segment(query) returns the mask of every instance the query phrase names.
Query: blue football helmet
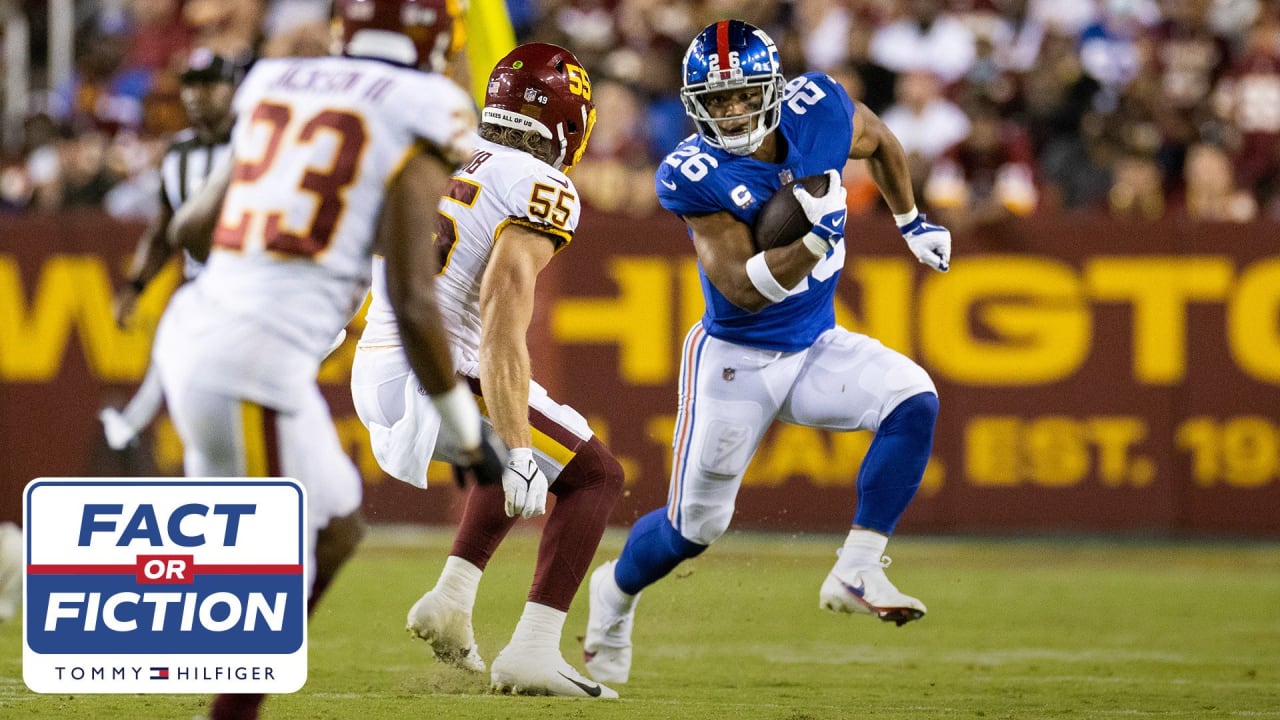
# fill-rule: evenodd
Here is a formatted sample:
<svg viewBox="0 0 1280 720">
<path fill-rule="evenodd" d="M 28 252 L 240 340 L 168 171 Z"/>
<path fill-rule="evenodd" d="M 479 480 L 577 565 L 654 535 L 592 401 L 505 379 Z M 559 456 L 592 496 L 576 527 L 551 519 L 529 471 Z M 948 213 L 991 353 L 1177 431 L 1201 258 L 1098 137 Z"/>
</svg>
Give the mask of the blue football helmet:
<svg viewBox="0 0 1280 720">
<path fill-rule="evenodd" d="M 776 46 L 765 32 L 741 20 L 722 20 L 707 27 L 698 34 L 689 47 L 684 58 L 681 97 L 686 112 L 695 122 L 698 132 L 709 143 L 735 155 L 749 155 L 759 147 L 766 136 L 780 125 L 780 110 L 785 83 Z M 724 91 L 759 86 L 763 95 L 762 106 L 743 115 L 714 118 L 709 114 L 705 101 L 707 96 Z M 748 120 L 747 131 L 727 135 L 721 126 L 739 124 L 744 118 Z"/>
</svg>

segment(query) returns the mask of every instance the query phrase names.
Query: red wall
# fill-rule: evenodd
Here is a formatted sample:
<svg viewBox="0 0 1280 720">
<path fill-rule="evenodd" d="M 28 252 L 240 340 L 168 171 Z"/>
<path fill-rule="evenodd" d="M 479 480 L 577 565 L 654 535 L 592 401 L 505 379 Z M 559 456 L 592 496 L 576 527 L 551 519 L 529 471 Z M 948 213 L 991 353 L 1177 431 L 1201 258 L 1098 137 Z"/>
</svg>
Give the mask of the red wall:
<svg viewBox="0 0 1280 720">
<path fill-rule="evenodd" d="M 852 224 L 839 313 L 843 324 L 869 333 L 922 362 L 938 384 L 942 406 L 933 461 L 901 529 L 914 532 L 1064 530 L 1280 536 L 1280 231 L 1274 225 L 1122 224 L 1100 219 L 1032 219 L 956 240 L 953 270 L 942 276 L 917 265 L 887 221 L 865 220 Z M 180 448 L 167 421 L 160 422 L 140 450 L 119 454 L 106 450 L 94 413 L 105 403 L 121 404 L 142 376 L 152 330 L 176 275 L 169 274 L 144 298 L 139 329 L 119 332 L 111 321 L 110 298 L 139 229 L 89 214 L 51 218 L 0 218 L 0 518 L 18 519 L 22 485 L 38 476 L 180 473 Z M 639 219 L 598 214 L 587 214 L 575 240 L 544 272 L 532 339 L 535 378 L 590 418 L 628 468 L 628 491 L 612 519 L 624 524 L 665 500 L 680 341 L 702 310 L 692 251 L 679 222 L 666 216 Z M 868 434 L 826 434 L 782 425 L 770 434 L 748 472 L 735 523 L 739 527 L 832 530 L 848 525 L 855 500 L 853 482 Z M 375 520 L 447 521 L 458 511 L 459 497 L 444 474 L 424 493 L 378 473 L 344 384 L 357 330 L 324 370 L 324 384 L 343 438 L 367 476 L 366 512 Z"/>
</svg>

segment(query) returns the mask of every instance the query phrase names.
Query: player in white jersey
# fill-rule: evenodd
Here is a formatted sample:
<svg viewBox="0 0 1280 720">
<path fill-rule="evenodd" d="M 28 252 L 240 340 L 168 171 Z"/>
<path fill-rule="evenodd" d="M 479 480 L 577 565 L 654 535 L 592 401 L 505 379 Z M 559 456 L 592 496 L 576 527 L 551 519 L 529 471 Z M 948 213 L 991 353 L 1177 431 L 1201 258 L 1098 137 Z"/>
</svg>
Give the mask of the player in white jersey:
<svg viewBox="0 0 1280 720">
<path fill-rule="evenodd" d="M 455 377 L 433 290 L 435 206 L 454 169 L 474 150 L 476 120 L 473 102 L 461 88 L 439 73 L 451 47 L 455 16 L 444 0 L 339 0 L 333 9 L 342 33 L 342 57 L 259 60 L 242 83 L 233 102 L 237 113 L 230 167 L 177 214 L 171 234 L 190 246 L 215 226 L 206 270 L 177 293 L 157 333 L 155 355 L 174 421 L 185 447 L 185 470 L 190 476 L 290 476 L 306 486 L 309 540 L 315 559 L 309 604 L 314 605 L 360 538 L 361 479 L 339 441 L 315 377 L 332 338 L 345 326 L 367 291 L 373 252 L 386 255 L 388 293 L 412 369 L 471 461 L 478 458 L 483 432 L 478 408 L 468 388 Z M 219 695 L 211 707 L 211 718 L 256 718 L 262 696 Z M 501 477 L 501 460 L 481 468 L 493 483 Z"/>
<path fill-rule="evenodd" d="M 491 682 L 500 691 L 580 697 L 618 697 L 615 691 L 587 679 L 563 659 L 559 647 L 565 615 L 591 561 L 624 481 L 620 465 L 577 412 L 552 400 L 532 378 L 525 337 L 532 317 L 536 276 L 572 238 L 581 212 L 577 189 L 564 171 L 581 157 L 595 117 L 588 76 L 571 53 L 553 45 L 534 43 L 518 47 L 499 61 L 490 78 L 480 129 L 482 140 L 470 161 L 457 173 L 440 205 L 439 251 L 443 268 L 436 285 L 455 361 L 483 399 L 489 422 L 511 450 L 502 487 L 472 486 L 451 553 L 437 582 L 408 612 L 408 630 L 431 644 L 439 659 L 478 672 L 486 668 L 473 638 L 472 612 L 481 573 L 518 516 L 528 518 L 545 513 L 547 488 L 557 497 L 543 532 L 534 579 L 523 614 L 511 639 L 492 664 Z M 429 459 L 450 460 L 456 440 L 421 395 L 406 363 L 379 276 L 383 264 L 375 261 L 373 297 L 351 375 L 356 411 L 370 431 L 375 455 L 384 469 L 400 479 L 423 487 Z"/>
<path fill-rule="evenodd" d="M 243 71 L 235 61 L 216 55 L 206 48 L 196 48 L 180 76 L 182 103 L 192 126 L 177 134 L 160 162 L 161 189 L 158 212 L 138 240 L 125 284 L 117 291 L 114 300 L 116 322 L 122 329 L 131 321 L 138 297 L 171 259 L 175 248 L 167 242 L 167 231 L 176 209 L 198 191 L 215 166 L 226 161 L 230 151 L 230 132 L 235 119 L 231 103 L 236 85 Z M 163 401 L 158 372 L 149 366 L 140 386 L 123 410 L 107 407 L 99 412 L 108 444 L 114 450 L 123 450 L 153 421 Z M 203 267 L 203 261 L 184 251 L 184 280 L 192 280 Z"/>
</svg>

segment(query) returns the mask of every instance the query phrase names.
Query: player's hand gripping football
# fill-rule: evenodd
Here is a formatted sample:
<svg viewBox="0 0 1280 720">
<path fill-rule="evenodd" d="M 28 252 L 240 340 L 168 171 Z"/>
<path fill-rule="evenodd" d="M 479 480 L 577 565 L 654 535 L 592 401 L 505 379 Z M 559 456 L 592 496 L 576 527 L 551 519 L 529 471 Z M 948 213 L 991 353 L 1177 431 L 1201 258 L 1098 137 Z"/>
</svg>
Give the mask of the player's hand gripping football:
<svg viewBox="0 0 1280 720">
<path fill-rule="evenodd" d="M 812 229 L 802 240 L 815 256 L 822 257 L 837 243 L 843 240 L 847 213 L 846 191 L 836 170 L 827 170 L 828 184 L 825 194 L 817 197 L 812 195 L 802 186 L 798 184 L 793 188 L 794 194 L 806 217 L 812 225 Z"/>
<path fill-rule="evenodd" d="M 948 272 L 951 252 L 951 233 L 945 227 L 928 222 L 924 213 L 919 213 L 915 218 L 899 227 L 901 233 L 912 252 L 920 262 L 940 272 Z"/>
<path fill-rule="evenodd" d="M 527 519 L 544 514 L 546 510 L 546 498 L 548 490 L 548 480 L 542 471 L 538 468 L 531 448 L 514 448 L 510 450 L 502 480 L 505 498 L 505 511 L 508 517 L 520 516 Z"/>
</svg>

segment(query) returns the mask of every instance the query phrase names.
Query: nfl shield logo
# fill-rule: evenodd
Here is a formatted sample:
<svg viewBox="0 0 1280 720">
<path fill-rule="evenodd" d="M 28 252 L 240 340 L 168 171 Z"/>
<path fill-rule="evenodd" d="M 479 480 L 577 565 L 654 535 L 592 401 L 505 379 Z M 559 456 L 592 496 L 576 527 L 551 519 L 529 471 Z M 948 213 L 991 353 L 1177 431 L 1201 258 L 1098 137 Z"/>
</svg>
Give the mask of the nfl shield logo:
<svg viewBox="0 0 1280 720">
<path fill-rule="evenodd" d="M 734 368 L 730 367 L 725 367 L 722 372 L 722 376 L 725 381 L 730 381 L 734 380 L 736 372 Z"/>
</svg>

